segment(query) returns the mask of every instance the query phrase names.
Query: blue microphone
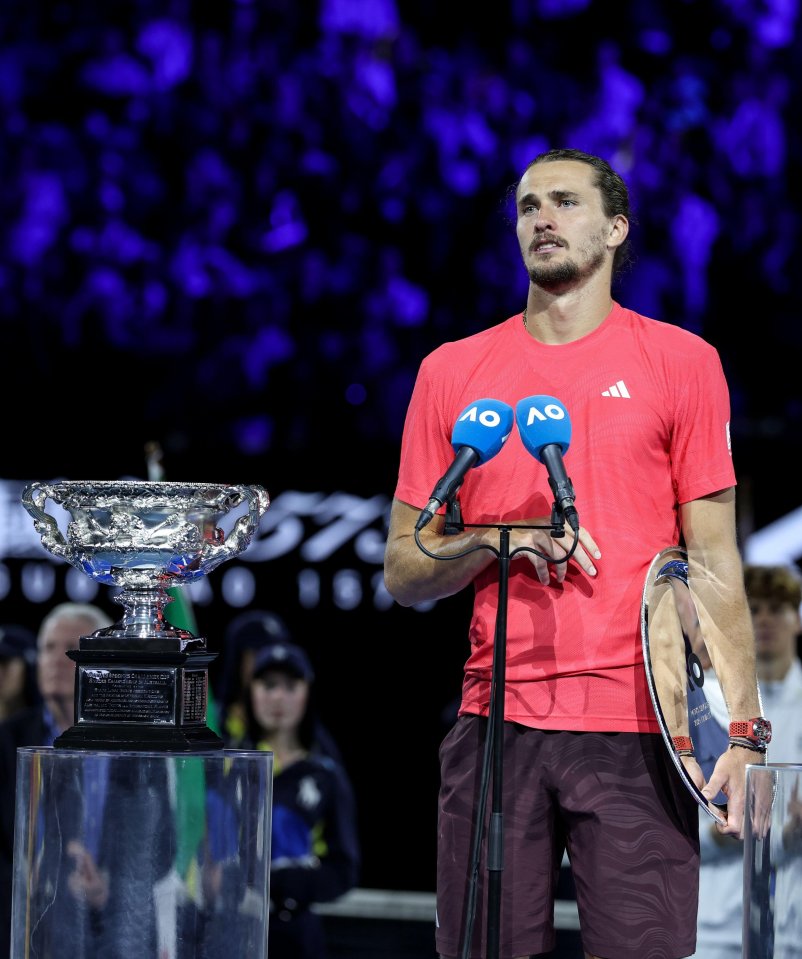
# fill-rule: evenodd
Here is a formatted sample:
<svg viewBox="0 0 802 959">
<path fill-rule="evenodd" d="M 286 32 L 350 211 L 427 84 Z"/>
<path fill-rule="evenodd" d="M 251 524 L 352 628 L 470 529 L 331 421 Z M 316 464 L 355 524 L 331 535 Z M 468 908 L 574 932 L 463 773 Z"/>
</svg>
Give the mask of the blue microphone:
<svg viewBox="0 0 802 959">
<path fill-rule="evenodd" d="M 525 448 L 540 462 L 546 466 L 549 476 L 549 483 L 555 499 L 555 505 L 576 533 L 579 529 L 579 517 L 574 505 L 575 495 L 571 481 L 566 472 L 562 456 L 568 450 L 571 437 L 571 423 L 565 406 L 556 398 L 546 395 L 536 395 L 519 400 L 516 406 L 516 422 Z"/>
<path fill-rule="evenodd" d="M 468 405 L 459 415 L 452 431 L 451 443 L 456 455 L 451 465 L 435 486 L 428 504 L 421 512 L 416 525 L 416 531 L 423 529 L 431 520 L 438 509 L 452 500 L 461 486 L 466 474 L 472 467 L 481 465 L 499 453 L 512 431 L 514 416 L 512 407 L 505 403 L 491 398 L 482 398 Z"/>
</svg>

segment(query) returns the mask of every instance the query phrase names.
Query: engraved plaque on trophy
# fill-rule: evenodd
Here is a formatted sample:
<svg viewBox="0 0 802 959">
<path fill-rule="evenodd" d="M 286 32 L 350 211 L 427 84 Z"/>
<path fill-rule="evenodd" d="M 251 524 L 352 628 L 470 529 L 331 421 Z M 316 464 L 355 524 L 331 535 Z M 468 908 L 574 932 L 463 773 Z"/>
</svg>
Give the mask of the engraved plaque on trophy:
<svg viewBox="0 0 802 959">
<path fill-rule="evenodd" d="M 81 749 L 147 749 L 185 752 L 223 747 L 223 742 L 207 724 L 208 665 L 217 654 L 208 650 L 205 638 L 169 624 L 163 608 L 173 600 L 167 589 L 190 584 L 246 549 L 271 501 L 262 486 L 225 485 L 139 481 L 65 481 L 52 483 L 29 483 L 22 492 L 22 504 L 32 517 L 44 547 L 97 582 L 120 587 L 115 599 L 125 610 L 119 622 L 79 639 L 79 648 L 67 654 L 76 662 L 75 723 L 54 741 L 57 747 Z M 62 526 L 46 508 L 48 501 L 61 509 Z"/>
</svg>

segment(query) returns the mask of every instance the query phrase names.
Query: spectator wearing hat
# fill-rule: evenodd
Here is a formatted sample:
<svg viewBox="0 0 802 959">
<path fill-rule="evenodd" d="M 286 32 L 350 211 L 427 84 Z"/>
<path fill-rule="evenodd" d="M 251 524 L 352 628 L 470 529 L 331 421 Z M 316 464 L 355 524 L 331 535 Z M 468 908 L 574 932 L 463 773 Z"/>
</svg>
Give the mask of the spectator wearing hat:
<svg viewBox="0 0 802 959">
<path fill-rule="evenodd" d="M 266 645 L 256 654 L 246 702 L 245 733 L 241 739 L 229 743 L 232 747 L 270 750 L 273 754 L 273 781 L 268 955 L 287 959 L 326 959 L 325 932 L 321 917 L 310 908 L 313 904 L 333 901 L 357 884 L 360 858 L 353 787 L 343 765 L 319 745 L 319 729 L 310 700 L 315 672 L 304 649 L 289 641 L 277 641 Z"/>
<path fill-rule="evenodd" d="M 291 634 L 284 620 L 275 612 L 264 610 L 249 610 L 238 615 L 229 624 L 224 634 L 223 669 L 217 693 L 221 708 L 222 723 L 227 739 L 240 740 L 245 736 L 245 727 L 248 692 L 253 672 L 253 664 L 256 653 L 266 645 L 275 642 L 291 642 Z"/>
<path fill-rule="evenodd" d="M 36 637 L 34 632 L 18 624 L 9 623 L 0 626 L 0 721 L 37 705 L 39 701 L 38 689 L 36 679 Z"/>
</svg>

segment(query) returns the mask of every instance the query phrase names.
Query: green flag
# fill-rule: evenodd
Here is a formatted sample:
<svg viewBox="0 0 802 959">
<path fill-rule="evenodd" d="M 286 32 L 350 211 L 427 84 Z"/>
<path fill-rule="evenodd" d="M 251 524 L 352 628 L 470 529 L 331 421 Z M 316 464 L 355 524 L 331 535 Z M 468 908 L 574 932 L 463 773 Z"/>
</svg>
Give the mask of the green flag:
<svg viewBox="0 0 802 959">
<path fill-rule="evenodd" d="M 198 866 L 206 833 L 206 810 L 205 806 L 206 788 L 205 775 L 202 760 L 191 757 L 180 757 L 175 760 L 175 796 L 176 852 L 174 867 L 191 898 L 196 899 L 200 894 L 198 883 Z M 164 616 L 170 625 L 198 636 L 198 628 L 192 604 L 187 592 L 187 587 L 171 587 L 166 591 L 172 599 L 165 607 Z M 145 446 L 149 482 L 159 482 L 164 480 L 161 446 L 152 441 Z M 219 735 L 220 729 L 211 688 L 207 683 L 207 726 Z"/>
</svg>

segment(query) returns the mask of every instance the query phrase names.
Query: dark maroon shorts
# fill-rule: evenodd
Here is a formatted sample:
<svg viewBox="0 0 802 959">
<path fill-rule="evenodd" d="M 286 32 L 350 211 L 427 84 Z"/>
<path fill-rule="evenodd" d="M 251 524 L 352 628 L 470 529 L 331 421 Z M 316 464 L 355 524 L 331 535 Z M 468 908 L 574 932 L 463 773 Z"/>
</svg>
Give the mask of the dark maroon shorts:
<svg viewBox="0 0 802 959">
<path fill-rule="evenodd" d="M 502 788 L 503 859 L 500 877 L 499 959 L 513 959 L 549 951 L 554 947 L 553 900 L 565 848 L 571 860 L 584 950 L 596 956 L 617 959 L 676 959 L 692 955 L 695 949 L 699 859 L 698 806 L 677 772 L 661 737 L 654 734 L 545 731 L 505 722 Z M 487 721 L 478 717 L 462 716 L 440 745 L 441 785 L 439 798 L 436 947 L 441 957 L 461 957 L 470 877 L 474 827 Z M 471 958 L 480 959 L 486 952 L 486 862 L 484 847 L 479 867 Z M 492 783 L 488 790 L 488 809 L 492 801 Z"/>
</svg>

